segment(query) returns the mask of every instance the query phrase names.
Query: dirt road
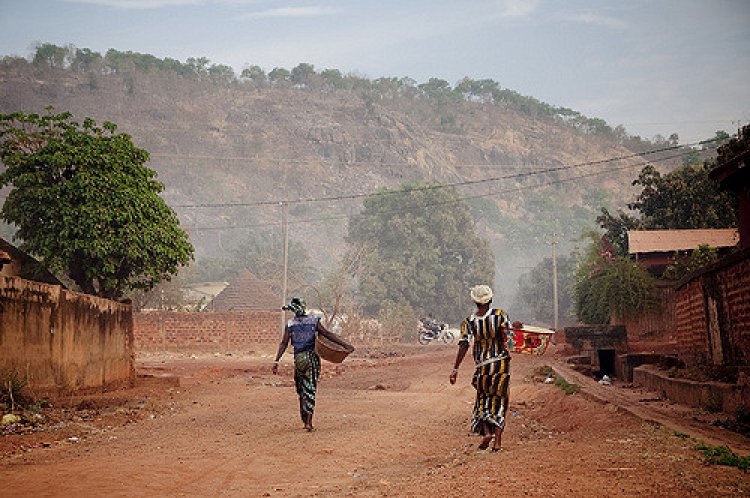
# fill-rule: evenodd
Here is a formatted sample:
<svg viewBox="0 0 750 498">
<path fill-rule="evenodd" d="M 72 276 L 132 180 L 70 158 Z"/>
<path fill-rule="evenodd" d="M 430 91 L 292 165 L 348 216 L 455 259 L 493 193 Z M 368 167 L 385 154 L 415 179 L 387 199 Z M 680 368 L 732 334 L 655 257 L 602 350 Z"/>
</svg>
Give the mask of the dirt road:
<svg viewBox="0 0 750 498">
<path fill-rule="evenodd" d="M 269 375 L 269 360 L 261 357 L 163 360 L 152 358 L 141 366 L 153 372 L 174 372 L 182 378 L 180 388 L 159 388 L 162 396 L 150 400 L 158 410 L 134 423 L 81 432 L 78 438 L 4 457 L 0 462 L 0 496 L 526 496 L 749 496 L 750 478 L 737 468 L 707 465 L 694 447 L 695 442 L 673 431 L 647 424 L 612 405 L 603 405 L 578 395 L 567 396 L 556 386 L 533 381 L 533 373 L 546 359 L 518 354 L 512 360 L 511 406 L 501 453 L 475 453 L 477 439 L 467 434 L 473 391 L 470 385 L 471 366 L 466 361 L 455 387 L 448 383 L 454 348 L 432 347 L 406 356 L 348 360 L 342 367 L 324 364 L 315 419 L 318 432 L 306 433 L 301 429 L 288 356 L 283 362 L 281 376 Z"/>
</svg>

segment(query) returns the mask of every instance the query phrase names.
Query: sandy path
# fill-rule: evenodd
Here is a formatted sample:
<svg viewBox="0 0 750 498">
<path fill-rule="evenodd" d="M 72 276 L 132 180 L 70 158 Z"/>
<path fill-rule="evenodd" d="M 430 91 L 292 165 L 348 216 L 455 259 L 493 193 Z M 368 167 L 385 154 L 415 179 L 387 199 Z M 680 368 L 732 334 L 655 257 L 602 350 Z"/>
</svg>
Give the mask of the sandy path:
<svg viewBox="0 0 750 498">
<path fill-rule="evenodd" d="M 342 495 L 373 496 L 564 496 L 684 496 L 689 495 L 738 496 L 750 494 L 749 476 L 735 468 L 706 466 L 691 442 L 615 409 L 577 396 L 566 396 L 557 387 L 533 382 L 528 378 L 544 359 L 515 355 L 512 364 L 512 405 L 502 453 L 475 454 L 476 439 L 466 435 L 473 391 L 469 384 L 470 366 L 461 369 L 458 386 L 450 386 L 447 381 L 454 350 L 430 347 L 428 354 L 372 361 L 350 362 L 340 374 L 322 379 L 316 413 L 317 433 L 302 432 L 287 359 L 281 377 L 267 375 L 267 364 L 232 364 L 233 373 L 218 367 L 184 373 L 183 383 L 168 414 L 86 437 L 79 442 L 34 450 L 0 463 L 0 496 L 319 496 Z M 324 365 L 324 371 L 333 372 L 331 365 Z"/>
</svg>

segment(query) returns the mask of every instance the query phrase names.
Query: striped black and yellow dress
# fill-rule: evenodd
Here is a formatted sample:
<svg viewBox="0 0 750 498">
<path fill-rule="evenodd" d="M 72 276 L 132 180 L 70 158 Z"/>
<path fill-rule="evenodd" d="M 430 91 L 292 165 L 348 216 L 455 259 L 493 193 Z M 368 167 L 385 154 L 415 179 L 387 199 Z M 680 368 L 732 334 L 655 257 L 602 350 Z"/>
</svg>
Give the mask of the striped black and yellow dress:
<svg viewBox="0 0 750 498">
<path fill-rule="evenodd" d="M 510 357 L 505 346 L 506 332 L 510 327 L 508 316 L 502 309 L 490 309 L 484 316 L 472 315 L 462 323 L 459 342 L 463 341 L 468 344 L 469 338 L 473 338 L 473 356 L 476 366 L 472 384 L 476 390 L 476 396 L 471 427 L 472 431 L 481 435 L 491 435 L 497 427 L 504 430 L 509 390 L 509 367 Z"/>
</svg>

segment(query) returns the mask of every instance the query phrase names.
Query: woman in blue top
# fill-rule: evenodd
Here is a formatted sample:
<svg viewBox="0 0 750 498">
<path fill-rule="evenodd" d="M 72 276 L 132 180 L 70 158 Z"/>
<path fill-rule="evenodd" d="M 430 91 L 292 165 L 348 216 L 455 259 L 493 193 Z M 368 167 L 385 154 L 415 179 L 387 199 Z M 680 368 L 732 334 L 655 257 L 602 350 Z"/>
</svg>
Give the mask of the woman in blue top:
<svg viewBox="0 0 750 498">
<path fill-rule="evenodd" d="M 273 374 L 278 374 L 278 364 L 290 341 L 293 345 L 295 370 L 294 375 L 296 390 L 299 397 L 300 409 L 300 415 L 306 430 L 310 432 L 314 430 L 312 423 L 316 394 L 317 383 L 320 373 L 320 358 L 315 351 L 316 333 L 320 333 L 329 340 L 346 347 L 339 338 L 324 328 L 318 317 L 307 314 L 303 300 L 299 298 L 293 298 L 289 306 L 283 306 L 285 310 L 293 311 L 295 315 L 287 324 L 272 368 Z"/>
</svg>

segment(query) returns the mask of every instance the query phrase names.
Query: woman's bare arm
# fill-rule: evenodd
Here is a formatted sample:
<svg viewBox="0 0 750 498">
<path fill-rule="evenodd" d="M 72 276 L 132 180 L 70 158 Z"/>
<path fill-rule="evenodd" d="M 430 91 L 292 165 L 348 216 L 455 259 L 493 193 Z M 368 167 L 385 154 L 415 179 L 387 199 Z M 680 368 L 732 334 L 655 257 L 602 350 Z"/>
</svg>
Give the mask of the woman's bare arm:
<svg viewBox="0 0 750 498">
<path fill-rule="evenodd" d="M 469 345 L 467 341 L 460 341 L 454 366 L 450 376 L 450 383 L 455 384 L 457 378 L 458 370 L 469 348 Z"/>
<path fill-rule="evenodd" d="M 281 341 L 280 340 L 279 346 L 275 360 L 273 364 L 272 370 L 274 374 L 277 374 L 279 361 L 286 349 L 290 340 L 289 329 L 285 326 L 284 334 Z"/>
</svg>

